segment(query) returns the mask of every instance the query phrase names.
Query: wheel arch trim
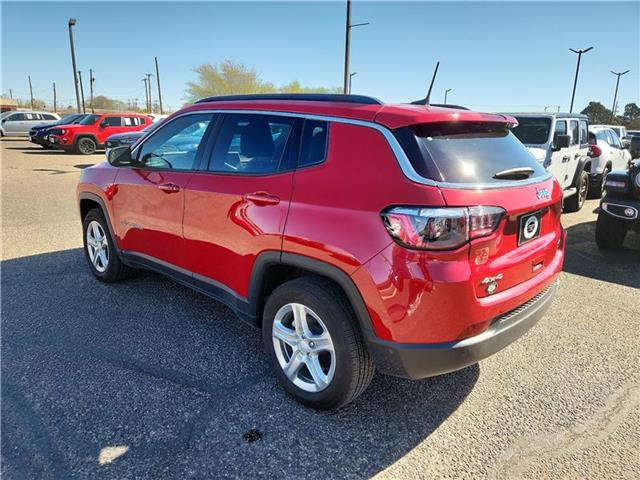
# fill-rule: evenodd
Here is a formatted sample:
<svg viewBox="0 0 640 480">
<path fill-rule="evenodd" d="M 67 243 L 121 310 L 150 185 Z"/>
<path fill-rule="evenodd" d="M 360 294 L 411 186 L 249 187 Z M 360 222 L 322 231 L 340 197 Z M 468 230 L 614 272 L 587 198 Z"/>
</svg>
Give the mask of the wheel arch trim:
<svg viewBox="0 0 640 480">
<path fill-rule="evenodd" d="M 98 195 L 94 193 L 90 192 L 80 192 L 78 196 L 79 201 L 78 203 L 79 209 L 82 203 L 82 200 L 89 200 L 94 202 L 98 204 L 103 212 L 107 225 L 110 234 L 117 251 L 119 252 L 119 249 L 113 226 L 111 221 L 109 212 L 103 199 Z M 81 220 L 84 221 L 82 217 L 82 210 L 80 209 Z"/>
</svg>

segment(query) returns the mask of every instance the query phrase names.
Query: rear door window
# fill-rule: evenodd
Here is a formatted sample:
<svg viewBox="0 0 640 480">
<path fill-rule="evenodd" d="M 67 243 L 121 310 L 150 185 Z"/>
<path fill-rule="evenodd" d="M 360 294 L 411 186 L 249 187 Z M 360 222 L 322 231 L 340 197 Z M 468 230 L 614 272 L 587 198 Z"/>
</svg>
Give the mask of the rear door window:
<svg viewBox="0 0 640 480">
<path fill-rule="evenodd" d="M 426 178 L 441 182 L 454 183 L 503 183 L 524 178 L 495 178 L 496 174 L 517 168 L 531 169 L 531 173 L 528 178 L 542 177 L 546 175 L 546 171 L 509 129 L 503 124 L 466 122 L 462 123 L 443 123 L 423 124 L 408 128 L 413 141 L 411 142 L 407 129 L 400 129 L 396 134 L 416 171 Z"/>
</svg>

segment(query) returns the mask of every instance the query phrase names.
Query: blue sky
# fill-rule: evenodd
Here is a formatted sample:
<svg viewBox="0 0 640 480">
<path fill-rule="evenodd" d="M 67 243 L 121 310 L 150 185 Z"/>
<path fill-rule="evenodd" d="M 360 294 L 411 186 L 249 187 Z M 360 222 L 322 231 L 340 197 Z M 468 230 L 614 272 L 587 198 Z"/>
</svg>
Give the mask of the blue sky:
<svg viewBox="0 0 640 480">
<path fill-rule="evenodd" d="M 592 99 L 611 107 L 616 79 L 609 70 L 632 70 L 620 80 L 619 105 L 640 101 L 640 2 L 367 2 L 353 1 L 352 23 L 370 22 L 369 26 L 355 28 L 352 35 L 351 70 L 358 72 L 353 81 L 353 93 L 369 94 L 390 102 L 410 101 L 424 96 L 436 60 L 442 61 L 432 99 L 442 102 L 445 88 L 451 88 L 448 101 L 487 111 L 541 110 L 546 106 L 568 110 L 577 57 L 567 49 L 596 48 L 583 56 L 576 98 L 576 109 L 582 109 Z M 196 78 L 192 70 L 198 64 L 231 59 L 253 66 L 264 79 L 281 85 L 297 79 L 304 85 L 342 86 L 345 2 L 193 2 L 2 2 L 2 93 L 12 88 L 14 97 L 29 98 L 27 75 L 31 75 L 35 97 L 52 102 L 51 82 L 56 81 L 60 103 L 73 104 L 74 97 L 67 26 L 70 16 L 79 19 L 75 31 L 78 66 L 83 72 L 86 92 L 89 67 L 96 71 L 96 93 L 121 99 L 138 98 L 144 103 L 143 74 L 154 72 L 153 56 L 159 56 L 164 103 L 176 109 L 183 104 L 185 83 Z"/>
</svg>

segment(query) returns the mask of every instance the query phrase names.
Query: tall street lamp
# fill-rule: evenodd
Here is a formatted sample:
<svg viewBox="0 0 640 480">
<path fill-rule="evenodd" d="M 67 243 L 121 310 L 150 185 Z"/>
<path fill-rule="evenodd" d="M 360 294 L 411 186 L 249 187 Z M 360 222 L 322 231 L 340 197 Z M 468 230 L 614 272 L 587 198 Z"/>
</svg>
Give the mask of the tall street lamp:
<svg viewBox="0 0 640 480">
<path fill-rule="evenodd" d="M 587 52 L 593 49 L 593 47 L 590 47 L 584 50 L 577 50 L 571 49 L 569 50 L 579 55 L 578 56 L 575 78 L 574 81 L 573 90 L 570 107 L 570 109 L 569 113 L 572 113 L 573 109 L 575 94 L 580 65 L 581 59 L 582 54 Z"/>
<path fill-rule="evenodd" d="M 447 102 L 448 92 L 452 91 L 452 88 L 445 90 L 444 103 L 446 106 Z"/>
<path fill-rule="evenodd" d="M 345 52 L 344 75 L 343 93 L 347 94 L 350 90 L 349 86 L 350 78 L 350 37 L 351 29 L 355 27 L 369 25 L 369 22 L 362 23 L 356 24 L 351 24 L 351 0 L 347 0 L 346 22 L 345 33 Z"/>
<path fill-rule="evenodd" d="M 76 62 L 74 42 L 73 31 L 72 27 L 76 25 L 77 22 L 75 18 L 71 18 L 68 22 L 68 27 L 69 33 L 71 54 L 73 74 L 77 105 L 77 112 L 81 113 L 80 95 L 78 86 L 78 82 Z"/>
<path fill-rule="evenodd" d="M 351 94 L 352 88 L 352 79 L 356 74 L 357 76 L 357 72 L 352 72 L 351 74 L 350 72 L 349 78 L 348 93 Z"/>
<path fill-rule="evenodd" d="M 620 78 L 623 75 L 629 72 L 629 70 L 622 72 L 617 72 L 611 71 L 611 73 L 617 76 L 617 78 L 615 90 L 613 103 L 611 111 L 611 116 L 610 123 L 613 123 L 615 113 L 617 96 Z"/>
</svg>

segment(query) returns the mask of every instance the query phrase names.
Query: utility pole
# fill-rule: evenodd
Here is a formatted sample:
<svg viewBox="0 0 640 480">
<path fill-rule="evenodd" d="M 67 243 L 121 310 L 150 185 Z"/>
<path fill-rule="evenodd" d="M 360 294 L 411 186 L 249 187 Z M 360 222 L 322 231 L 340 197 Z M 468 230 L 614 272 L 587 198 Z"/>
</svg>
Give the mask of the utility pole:
<svg viewBox="0 0 640 480">
<path fill-rule="evenodd" d="M 452 91 L 452 88 L 445 90 L 444 103 L 446 106 L 447 102 L 448 92 Z"/>
<path fill-rule="evenodd" d="M 85 104 L 85 99 L 83 90 L 83 86 L 81 74 L 81 71 L 78 71 L 79 83 L 81 96 L 82 104 L 82 112 L 83 114 L 86 113 Z"/>
<path fill-rule="evenodd" d="M 76 63 L 75 51 L 74 42 L 73 31 L 72 27 L 76 25 L 77 21 L 72 17 L 68 22 L 68 26 L 70 42 L 71 54 L 73 74 L 77 105 L 77 109 L 78 113 L 81 113 L 80 100 L 80 96 L 78 86 L 78 79 L 76 75 L 77 70 Z"/>
<path fill-rule="evenodd" d="M 629 70 L 622 72 L 617 72 L 611 71 L 611 73 L 617 76 L 617 78 L 615 90 L 613 103 L 611 112 L 611 116 L 610 123 L 613 123 L 614 117 L 615 117 L 616 103 L 619 84 L 620 78 L 623 75 L 629 72 Z"/>
<path fill-rule="evenodd" d="M 34 107 L 34 101 L 33 97 L 32 84 L 30 76 L 28 76 L 29 85 L 30 93 L 31 108 L 33 111 Z"/>
<path fill-rule="evenodd" d="M 351 0 L 347 0 L 346 11 L 345 41 L 344 75 L 343 93 L 347 94 L 349 92 L 350 72 L 350 41 L 351 29 L 355 27 L 369 25 L 369 22 L 362 23 L 356 24 L 351 24 Z"/>
<path fill-rule="evenodd" d="M 95 113 L 93 105 L 93 91 L 95 79 L 94 72 L 91 68 L 89 71 L 90 75 L 90 103 L 91 113 Z"/>
<path fill-rule="evenodd" d="M 352 90 L 352 79 L 356 74 L 357 76 L 357 72 L 352 72 L 351 74 L 350 72 L 349 78 L 348 93 L 351 94 Z"/>
<path fill-rule="evenodd" d="M 149 104 L 148 85 L 148 81 L 147 77 L 145 77 L 141 80 L 144 82 L 145 86 L 145 98 L 146 100 L 145 109 L 148 113 L 149 109 Z"/>
<path fill-rule="evenodd" d="M 12 90 L 11 88 L 9 89 L 10 97 L 12 100 L 13 98 Z"/>
<path fill-rule="evenodd" d="M 582 54 L 587 52 L 593 49 L 593 46 L 583 50 L 579 50 L 569 49 L 574 53 L 578 54 L 578 58 L 574 82 L 572 95 L 569 113 L 572 113 L 573 109 L 575 95 L 578 77 L 581 59 Z"/>
<path fill-rule="evenodd" d="M 154 56 L 155 60 L 156 73 L 158 92 L 159 104 L 160 114 L 163 114 L 163 108 L 161 91 L 160 78 L 158 60 L 158 58 Z"/>
<path fill-rule="evenodd" d="M 152 97 L 151 84 L 151 78 L 153 75 L 149 73 L 148 73 L 146 74 L 145 74 L 147 78 L 148 94 L 149 110 L 148 108 L 149 113 L 153 113 Z"/>
<path fill-rule="evenodd" d="M 57 113 L 57 100 L 56 89 L 56 85 L 54 81 L 53 83 L 53 105 L 54 113 Z"/>
</svg>

